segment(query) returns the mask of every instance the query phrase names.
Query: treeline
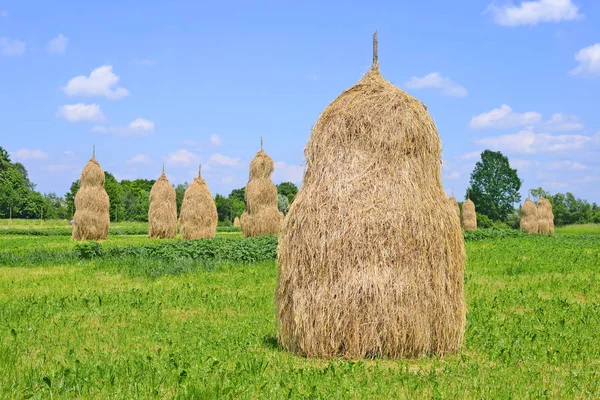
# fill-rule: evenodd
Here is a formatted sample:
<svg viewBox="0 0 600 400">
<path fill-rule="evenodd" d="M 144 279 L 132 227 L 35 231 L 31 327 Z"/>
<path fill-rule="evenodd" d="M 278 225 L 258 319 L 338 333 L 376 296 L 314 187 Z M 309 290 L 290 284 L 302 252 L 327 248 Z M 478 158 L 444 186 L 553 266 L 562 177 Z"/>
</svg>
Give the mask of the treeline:
<svg viewBox="0 0 600 400">
<path fill-rule="evenodd" d="M 0 218 L 49 219 L 71 219 L 75 211 L 74 199 L 79 187 L 79 180 L 72 183 L 69 191 L 63 197 L 53 193 L 41 194 L 35 190 L 35 184 L 29 180 L 26 168 L 20 163 L 11 162 L 9 154 L 0 146 Z M 110 217 L 112 222 L 125 221 L 148 221 L 149 200 L 150 192 L 155 180 L 137 179 L 132 181 L 128 180 L 118 181 L 110 172 L 105 172 L 105 188 L 110 200 Z M 245 188 L 234 189 L 227 197 L 218 194 L 214 197 L 220 222 L 225 225 L 231 225 L 235 217 L 239 217 L 246 210 L 245 195 Z M 298 188 L 292 182 L 285 182 L 278 185 L 278 208 L 285 213 L 297 194 Z M 179 213 L 188 182 L 174 186 L 176 193 L 177 208 Z"/>
</svg>

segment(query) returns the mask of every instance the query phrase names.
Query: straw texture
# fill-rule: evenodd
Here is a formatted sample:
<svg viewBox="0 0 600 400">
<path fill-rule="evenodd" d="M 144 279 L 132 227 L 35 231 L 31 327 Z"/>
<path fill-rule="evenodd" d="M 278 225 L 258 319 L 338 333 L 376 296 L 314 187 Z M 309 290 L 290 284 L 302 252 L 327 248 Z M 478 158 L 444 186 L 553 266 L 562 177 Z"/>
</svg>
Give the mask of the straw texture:
<svg viewBox="0 0 600 400">
<path fill-rule="evenodd" d="M 239 217 L 235 217 L 233 224 L 234 227 L 239 227 L 241 226 Z"/>
<path fill-rule="evenodd" d="M 174 238 L 177 234 L 177 216 L 176 193 L 173 187 L 169 182 L 163 170 L 163 172 L 153 186 L 150 193 L 149 222 L 149 232 L 148 236 L 151 238 Z"/>
<path fill-rule="evenodd" d="M 462 228 L 467 231 L 472 231 L 477 229 L 477 219 L 474 202 L 468 199 L 462 204 Z"/>
<path fill-rule="evenodd" d="M 455 197 L 453 196 L 452 195 L 449 199 L 450 202 L 455 211 L 456 214 L 460 221 L 460 215 L 461 217 L 460 210 L 460 209 L 457 201 Z"/>
<path fill-rule="evenodd" d="M 218 216 L 215 203 L 208 187 L 205 181 L 200 174 L 195 178 L 185 192 L 180 215 L 180 228 L 183 239 L 188 240 L 192 240 L 202 238 L 211 238 L 215 236 L 218 222 Z"/>
<path fill-rule="evenodd" d="M 533 201 L 527 199 L 521 208 L 520 229 L 527 233 L 534 234 L 538 233 L 538 209 Z"/>
<path fill-rule="evenodd" d="M 441 144 L 437 130 L 424 105 L 383 78 L 376 64 L 355 86 L 343 93 L 326 108 L 317 121 L 305 150 L 307 165 L 303 183 L 285 219 L 279 241 L 277 298 L 278 338 L 284 348 L 307 357 L 327 357 L 340 356 L 349 358 L 419 356 L 431 353 L 444 354 L 456 351 L 462 344 L 465 321 L 465 303 L 463 291 L 464 246 L 459 223 L 453 207 L 444 193 L 441 180 Z"/>
<path fill-rule="evenodd" d="M 538 213 L 538 232 L 541 234 L 554 234 L 554 215 L 552 209 L 552 205 L 548 199 L 541 197 L 538 201 L 537 207 Z"/>
</svg>

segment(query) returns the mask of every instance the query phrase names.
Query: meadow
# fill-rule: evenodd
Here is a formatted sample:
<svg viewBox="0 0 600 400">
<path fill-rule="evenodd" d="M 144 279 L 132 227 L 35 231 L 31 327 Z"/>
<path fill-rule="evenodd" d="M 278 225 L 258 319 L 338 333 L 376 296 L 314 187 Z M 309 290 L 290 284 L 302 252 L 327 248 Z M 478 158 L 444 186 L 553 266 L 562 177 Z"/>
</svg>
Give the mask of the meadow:
<svg viewBox="0 0 600 400">
<path fill-rule="evenodd" d="M 600 225 L 560 228 L 555 236 L 520 235 L 515 231 L 481 230 L 465 236 L 468 259 L 464 278 L 469 313 L 463 350 L 445 358 L 349 360 L 309 360 L 281 350 L 277 344 L 274 299 L 277 271 L 275 257 L 277 238 L 269 236 L 244 240 L 238 232 L 220 232 L 215 239 L 189 242 L 148 240 L 144 235 L 111 234 L 101 245 L 73 243 L 67 235 L 0 234 L 0 398 L 334 398 L 563 398 L 588 399 L 600 398 Z M 68 225 L 49 224 L 48 229 L 68 229 Z M 21 224 L 18 228 L 37 230 L 40 226 Z M 145 229 L 124 224 L 123 229 Z"/>
</svg>

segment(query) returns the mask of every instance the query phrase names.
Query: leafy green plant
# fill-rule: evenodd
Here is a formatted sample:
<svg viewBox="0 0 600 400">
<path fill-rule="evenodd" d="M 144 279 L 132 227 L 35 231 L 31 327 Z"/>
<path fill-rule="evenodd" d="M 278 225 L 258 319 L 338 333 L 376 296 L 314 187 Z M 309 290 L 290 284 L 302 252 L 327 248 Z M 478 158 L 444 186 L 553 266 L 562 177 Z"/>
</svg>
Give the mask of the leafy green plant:
<svg viewBox="0 0 600 400">
<path fill-rule="evenodd" d="M 82 259 L 92 259 L 98 257 L 104 256 L 104 251 L 100 243 L 95 241 L 89 241 L 85 242 L 76 244 L 74 252 L 77 258 Z"/>
</svg>

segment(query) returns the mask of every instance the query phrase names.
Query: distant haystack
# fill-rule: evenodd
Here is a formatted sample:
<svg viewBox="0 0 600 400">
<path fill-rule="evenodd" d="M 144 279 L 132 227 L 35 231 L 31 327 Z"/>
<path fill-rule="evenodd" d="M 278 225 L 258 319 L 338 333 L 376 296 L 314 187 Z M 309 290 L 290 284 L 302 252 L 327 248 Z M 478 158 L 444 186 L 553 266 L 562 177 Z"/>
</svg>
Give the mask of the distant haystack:
<svg viewBox="0 0 600 400">
<path fill-rule="evenodd" d="M 552 205 L 548 199 L 541 197 L 538 201 L 537 209 L 538 213 L 538 232 L 541 234 L 554 234 L 554 215 L 552 209 Z"/>
<path fill-rule="evenodd" d="M 531 199 L 527 199 L 523 205 L 521 209 L 520 228 L 524 232 L 532 234 L 538 233 L 538 209 Z"/>
<path fill-rule="evenodd" d="M 474 203 L 469 198 L 462 204 L 462 226 L 465 231 L 471 231 L 477 229 L 477 219 L 475 207 Z"/>
<path fill-rule="evenodd" d="M 148 217 L 149 225 L 149 238 L 174 238 L 177 233 L 177 215 L 176 194 L 175 190 L 166 177 L 163 165 L 163 172 L 153 186 L 150 193 L 150 204 Z"/>
<path fill-rule="evenodd" d="M 460 209 L 457 201 L 455 197 L 453 196 L 452 195 L 449 199 L 450 202 L 455 211 L 456 214 L 460 221 Z"/>
<path fill-rule="evenodd" d="M 277 189 L 271 180 L 270 177 L 274 169 L 274 161 L 262 150 L 262 137 L 261 139 L 261 148 L 252 161 L 250 165 L 250 177 L 245 192 L 247 208 L 241 218 L 241 226 L 244 236 L 249 237 L 270 234 L 276 235 L 280 232 L 283 215 L 278 209 L 277 202 Z"/>
<path fill-rule="evenodd" d="M 201 171 L 199 170 L 198 177 L 194 179 L 185 192 L 180 215 L 180 228 L 183 239 L 192 240 L 202 238 L 211 238 L 215 236 L 218 221 L 218 217 L 215 203 L 208 187 L 205 181 L 201 176 Z"/>
<path fill-rule="evenodd" d="M 104 172 L 102 168 L 95 158 L 95 148 L 92 157 L 82 171 L 80 179 L 80 187 L 75 197 L 75 211 L 72 235 L 72 240 L 102 240 L 107 238 L 110 223 L 109 206 L 109 198 L 104 187 L 105 177 Z"/>
<path fill-rule="evenodd" d="M 234 220 L 233 225 L 235 227 L 240 227 L 241 225 L 240 226 L 240 221 L 239 217 L 236 216 Z"/>
</svg>

